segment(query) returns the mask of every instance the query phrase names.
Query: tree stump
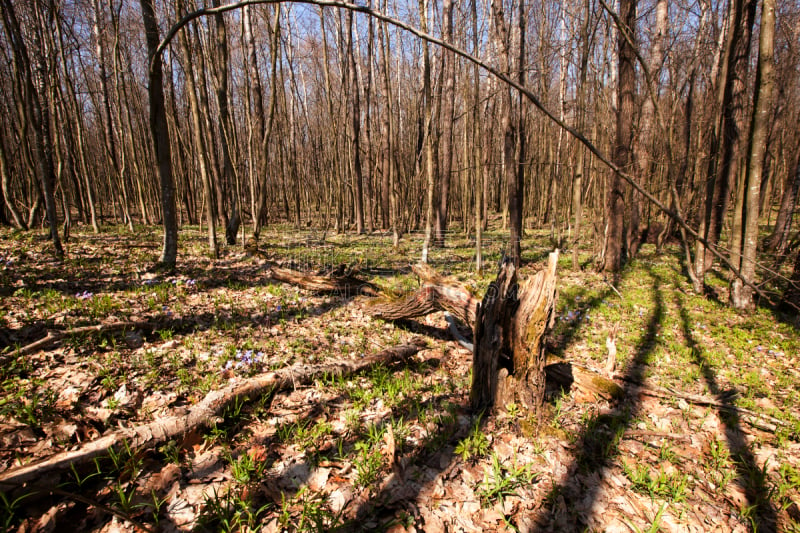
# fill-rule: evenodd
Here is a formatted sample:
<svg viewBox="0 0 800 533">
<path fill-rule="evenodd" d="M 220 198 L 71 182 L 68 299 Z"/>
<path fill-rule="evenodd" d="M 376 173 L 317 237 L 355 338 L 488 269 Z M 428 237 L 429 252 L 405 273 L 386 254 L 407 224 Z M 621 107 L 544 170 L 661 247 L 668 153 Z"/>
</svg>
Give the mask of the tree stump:
<svg viewBox="0 0 800 533">
<path fill-rule="evenodd" d="M 544 338 L 553 324 L 556 295 L 556 271 L 558 256 L 558 251 L 550 254 L 547 267 L 518 285 L 516 269 L 510 261 L 504 262 L 495 281 L 491 284 L 477 310 L 474 328 L 473 379 L 470 399 L 472 409 L 478 411 L 497 406 L 501 408 L 511 403 L 517 403 L 529 411 L 538 420 L 544 396 L 545 375 L 544 370 L 545 359 Z"/>
</svg>

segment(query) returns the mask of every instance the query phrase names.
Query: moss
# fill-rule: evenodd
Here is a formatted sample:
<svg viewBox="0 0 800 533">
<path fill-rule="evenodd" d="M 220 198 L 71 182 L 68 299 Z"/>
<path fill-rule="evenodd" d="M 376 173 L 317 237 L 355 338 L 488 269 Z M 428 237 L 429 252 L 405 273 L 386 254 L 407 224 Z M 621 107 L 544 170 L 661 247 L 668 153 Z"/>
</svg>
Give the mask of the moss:
<svg viewBox="0 0 800 533">
<path fill-rule="evenodd" d="M 624 395 L 624 389 L 615 382 L 611 380 L 604 378 L 601 376 L 593 376 L 591 379 L 592 386 L 616 400 L 621 399 Z"/>
</svg>

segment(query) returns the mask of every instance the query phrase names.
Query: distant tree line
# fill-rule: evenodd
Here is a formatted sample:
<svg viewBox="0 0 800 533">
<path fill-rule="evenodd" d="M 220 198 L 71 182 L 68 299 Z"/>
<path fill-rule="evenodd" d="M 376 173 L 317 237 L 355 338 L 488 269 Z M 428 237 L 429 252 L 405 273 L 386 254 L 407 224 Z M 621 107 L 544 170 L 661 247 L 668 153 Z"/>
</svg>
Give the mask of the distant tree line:
<svg viewBox="0 0 800 533">
<path fill-rule="evenodd" d="M 582 240 L 590 239 L 599 268 L 616 273 L 637 253 L 643 238 L 660 245 L 675 238 L 685 253 L 687 275 L 699 292 L 715 260 L 730 273 L 732 305 L 749 309 L 763 282 L 794 260 L 792 280 L 784 280 L 784 301 L 800 305 L 800 240 L 794 221 L 800 184 L 800 4 L 770 0 L 567 0 L 369 1 L 337 8 L 334 2 L 242 2 L 237 10 L 190 0 L 0 0 L 0 82 L 7 97 L 0 102 L 0 173 L 3 197 L 0 223 L 24 229 L 47 226 L 57 257 L 76 221 L 98 229 L 104 224 L 164 224 L 165 241 L 161 259 L 167 266 L 176 262 L 178 226 L 199 225 L 207 231 L 211 254 L 219 255 L 219 229 L 228 245 L 257 241 L 264 224 L 280 221 L 336 232 L 392 232 L 396 243 L 407 231 L 425 231 L 424 260 L 430 247 L 445 245 L 449 230 L 475 236 L 479 270 L 482 233 L 491 215 L 498 215 L 509 232 L 509 255 L 519 263 L 525 229 L 547 228 L 554 243 L 571 251 L 575 269 Z M 478 59 L 484 66 L 387 21 L 388 16 Z M 152 55 L 168 31 L 189 13 L 199 14 L 176 31 L 161 55 Z"/>
</svg>

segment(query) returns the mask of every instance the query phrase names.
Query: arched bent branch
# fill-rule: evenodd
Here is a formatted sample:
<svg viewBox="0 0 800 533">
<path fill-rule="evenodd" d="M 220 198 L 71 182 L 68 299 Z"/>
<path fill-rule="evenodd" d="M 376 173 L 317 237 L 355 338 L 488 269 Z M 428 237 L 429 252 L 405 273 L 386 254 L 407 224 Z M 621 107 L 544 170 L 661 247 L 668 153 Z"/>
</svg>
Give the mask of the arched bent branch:
<svg viewBox="0 0 800 533">
<path fill-rule="evenodd" d="M 404 30 L 419 38 L 448 50 L 485 70 L 523 95 L 549 119 L 585 146 L 593 155 L 660 210 L 672 219 L 689 234 L 703 244 L 737 277 L 757 294 L 766 301 L 772 302 L 768 295 L 758 286 L 744 277 L 739 270 L 728 259 L 686 222 L 680 214 L 669 208 L 643 187 L 628 173 L 615 164 L 588 139 L 581 133 L 569 125 L 546 107 L 534 93 L 513 79 L 489 64 L 454 45 L 420 30 L 411 25 L 369 7 L 339 0 L 243 0 L 238 2 L 210 8 L 202 8 L 187 14 L 171 27 L 150 59 L 150 69 L 179 31 L 191 21 L 201 17 L 222 13 L 253 5 L 291 3 L 305 4 L 346 9 L 364 14 Z"/>
</svg>

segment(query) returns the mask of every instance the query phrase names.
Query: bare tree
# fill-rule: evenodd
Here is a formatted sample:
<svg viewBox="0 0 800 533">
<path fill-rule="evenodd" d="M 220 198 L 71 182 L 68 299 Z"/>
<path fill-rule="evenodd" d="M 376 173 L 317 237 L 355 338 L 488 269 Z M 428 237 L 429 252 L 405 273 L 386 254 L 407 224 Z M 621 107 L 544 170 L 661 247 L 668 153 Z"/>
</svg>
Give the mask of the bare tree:
<svg viewBox="0 0 800 533">
<path fill-rule="evenodd" d="M 635 54 L 636 0 L 621 0 L 617 43 L 618 51 L 618 77 L 616 131 L 614 150 L 614 162 L 619 169 L 626 169 L 631 161 L 632 130 L 636 87 Z M 603 256 L 603 270 L 607 272 L 617 272 L 622 268 L 624 261 L 624 219 L 625 207 L 623 181 L 619 173 L 615 172 L 612 178 L 608 196 L 605 249 Z"/>
<path fill-rule="evenodd" d="M 754 306 L 752 287 L 745 282 L 754 283 L 759 219 L 760 193 L 766 148 L 775 82 L 774 63 L 775 17 L 775 0 L 762 0 L 761 23 L 759 41 L 759 51 L 754 108 L 750 133 L 747 167 L 740 193 L 742 200 L 741 212 L 735 213 L 734 238 L 740 231 L 740 237 L 732 240 L 732 262 L 742 275 L 733 279 L 731 286 L 730 300 L 734 308 L 748 309 Z"/>
<path fill-rule="evenodd" d="M 32 6 L 37 26 L 32 33 L 34 47 L 37 52 L 32 60 L 23 36 L 14 7 L 10 0 L 2 0 L 2 16 L 7 37 L 12 47 L 15 73 L 23 80 L 22 84 L 26 94 L 24 111 L 31 126 L 33 139 L 33 151 L 36 161 L 36 168 L 44 195 L 45 206 L 50 235 L 54 248 L 54 253 L 57 258 L 63 257 L 64 252 L 59 235 L 54 189 L 56 176 L 53 158 L 53 149 L 50 128 L 51 119 L 49 102 L 50 84 L 48 57 L 52 57 L 42 33 L 52 26 L 54 18 L 54 6 L 51 0 L 44 5 L 41 0 L 36 0 Z"/>
<path fill-rule="evenodd" d="M 164 95 L 162 64 L 161 54 L 155 54 L 159 44 L 159 33 L 153 0 L 139 0 L 144 24 L 148 52 L 149 82 L 148 94 L 150 109 L 150 130 L 157 160 L 161 199 L 163 234 L 162 250 L 159 262 L 163 267 L 174 268 L 177 258 L 178 230 L 176 212 L 175 185 L 172 170 L 171 153 Z"/>
</svg>

